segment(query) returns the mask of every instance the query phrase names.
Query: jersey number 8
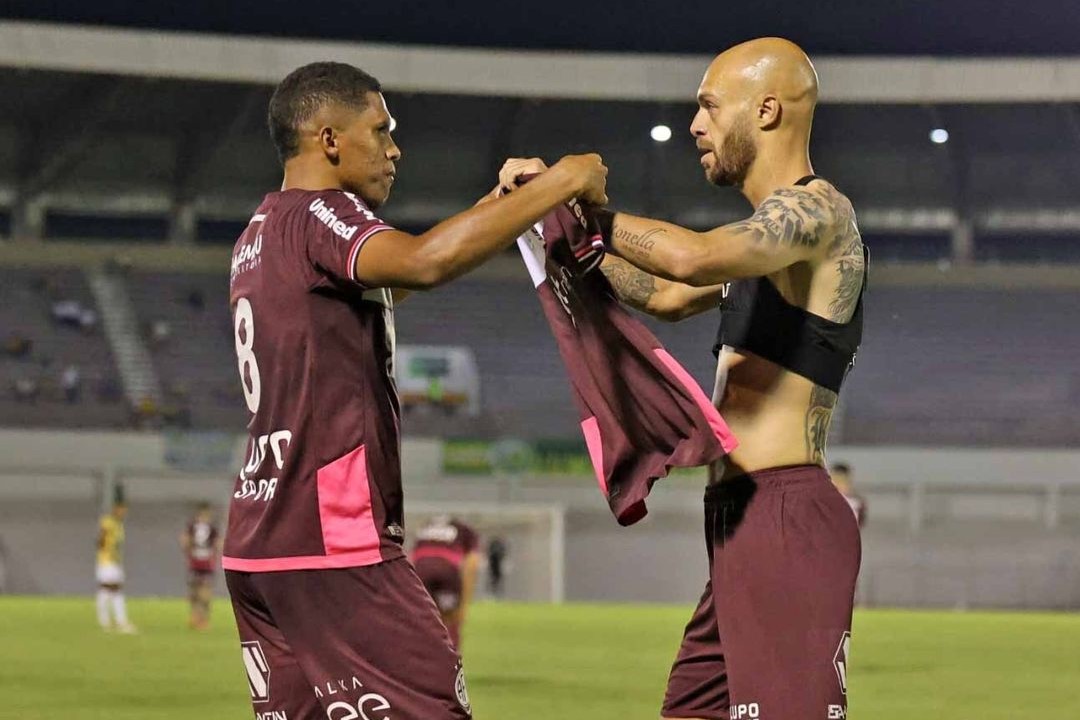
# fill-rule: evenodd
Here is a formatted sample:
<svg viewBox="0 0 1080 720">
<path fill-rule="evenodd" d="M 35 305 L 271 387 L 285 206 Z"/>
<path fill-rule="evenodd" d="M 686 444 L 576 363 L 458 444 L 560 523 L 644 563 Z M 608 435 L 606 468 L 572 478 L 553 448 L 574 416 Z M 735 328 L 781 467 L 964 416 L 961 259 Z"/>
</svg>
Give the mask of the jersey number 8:
<svg viewBox="0 0 1080 720">
<path fill-rule="evenodd" d="M 237 302 L 234 319 L 235 345 L 242 388 L 247 406 L 251 413 L 256 413 L 260 404 L 261 390 L 260 375 L 253 348 L 254 340 L 254 323 L 251 305 L 247 298 L 240 298 Z M 244 338 L 240 337 L 242 327 Z"/>
</svg>

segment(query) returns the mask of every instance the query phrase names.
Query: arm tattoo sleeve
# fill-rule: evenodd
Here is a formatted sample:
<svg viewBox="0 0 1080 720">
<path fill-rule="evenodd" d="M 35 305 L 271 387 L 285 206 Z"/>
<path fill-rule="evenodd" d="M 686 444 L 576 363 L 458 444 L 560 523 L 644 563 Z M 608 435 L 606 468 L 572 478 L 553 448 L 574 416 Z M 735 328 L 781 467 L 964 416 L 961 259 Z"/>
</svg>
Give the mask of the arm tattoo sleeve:
<svg viewBox="0 0 1080 720">
<path fill-rule="evenodd" d="M 601 269 L 620 300 L 634 308 L 644 310 L 653 296 L 657 291 L 657 278 L 637 268 L 625 261 L 609 255 Z"/>
<path fill-rule="evenodd" d="M 831 214 L 828 199 L 821 195 L 797 188 L 782 188 L 766 199 L 749 219 L 727 226 L 734 232 L 747 235 L 754 243 L 767 243 L 772 246 L 803 246 L 815 249 L 828 231 Z"/>
</svg>

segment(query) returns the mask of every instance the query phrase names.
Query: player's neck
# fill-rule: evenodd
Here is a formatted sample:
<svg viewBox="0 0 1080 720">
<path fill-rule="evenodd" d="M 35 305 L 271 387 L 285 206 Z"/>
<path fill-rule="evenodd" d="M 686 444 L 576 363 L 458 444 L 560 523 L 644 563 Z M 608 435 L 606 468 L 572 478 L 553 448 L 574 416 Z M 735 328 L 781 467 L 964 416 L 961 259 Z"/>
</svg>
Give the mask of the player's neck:
<svg viewBox="0 0 1080 720">
<path fill-rule="evenodd" d="M 320 162 L 313 162 L 311 158 L 297 156 L 285 162 L 284 175 L 281 190 L 299 189 L 304 190 L 326 190 L 343 189 L 332 167 L 330 167 L 319 157 Z"/>
<path fill-rule="evenodd" d="M 757 208 L 764 200 L 779 188 L 792 185 L 800 179 L 814 173 L 806 146 L 793 148 L 761 149 L 740 190 L 753 207 Z"/>
</svg>

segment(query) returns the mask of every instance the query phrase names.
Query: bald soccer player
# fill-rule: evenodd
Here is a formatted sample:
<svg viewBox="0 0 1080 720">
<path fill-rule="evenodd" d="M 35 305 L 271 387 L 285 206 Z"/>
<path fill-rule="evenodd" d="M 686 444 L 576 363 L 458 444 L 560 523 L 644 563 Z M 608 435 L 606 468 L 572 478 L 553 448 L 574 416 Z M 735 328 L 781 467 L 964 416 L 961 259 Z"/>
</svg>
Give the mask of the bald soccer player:
<svg viewBox="0 0 1080 720">
<path fill-rule="evenodd" d="M 826 438 L 839 391 L 860 342 L 866 258 L 850 201 L 827 181 L 814 175 L 807 148 L 818 89 L 815 69 L 800 48 L 785 40 L 770 38 L 743 43 L 719 55 L 708 68 L 698 90 L 699 109 L 691 125 L 707 180 L 716 185 L 737 187 L 756 210 L 748 219 L 700 233 L 665 222 L 621 213 L 596 212 L 610 251 L 602 267 L 620 298 L 630 306 L 673 321 L 719 307 L 722 312 L 714 402 L 740 442 L 739 448 L 712 469 L 705 497 L 706 531 L 711 575 L 670 674 L 662 717 L 716 720 L 823 720 L 847 717 L 846 679 L 853 597 L 861 550 L 855 517 L 824 469 Z M 543 169 L 537 160 L 510 160 L 504 167 L 499 182 L 507 187 L 517 175 Z"/>
</svg>

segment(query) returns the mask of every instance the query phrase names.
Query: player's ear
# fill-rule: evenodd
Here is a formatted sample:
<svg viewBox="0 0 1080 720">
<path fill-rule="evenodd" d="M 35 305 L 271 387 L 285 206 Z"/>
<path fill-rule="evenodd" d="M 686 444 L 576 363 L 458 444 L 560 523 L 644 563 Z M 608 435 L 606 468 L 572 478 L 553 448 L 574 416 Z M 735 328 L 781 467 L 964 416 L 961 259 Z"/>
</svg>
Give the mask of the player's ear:
<svg viewBox="0 0 1080 720">
<path fill-rule="evenodd" d="M 778 126 L 781 120 L 782 114 L 782 107 L 779 99 L 774 95 L 764 95 L 758 104 L 756 111 L 755 118 L 760 129 L 765 130 L 771 130 Z"/>
<path fill-rule="evenodd" d="M 338 163 L 340 152 L 340 139 L 338 134 L 334 128 L 330 126 L 324 126 L 319 129 L 318 138 L 320 146 L 326 156 L 334 165 Z"/>
</svg>

